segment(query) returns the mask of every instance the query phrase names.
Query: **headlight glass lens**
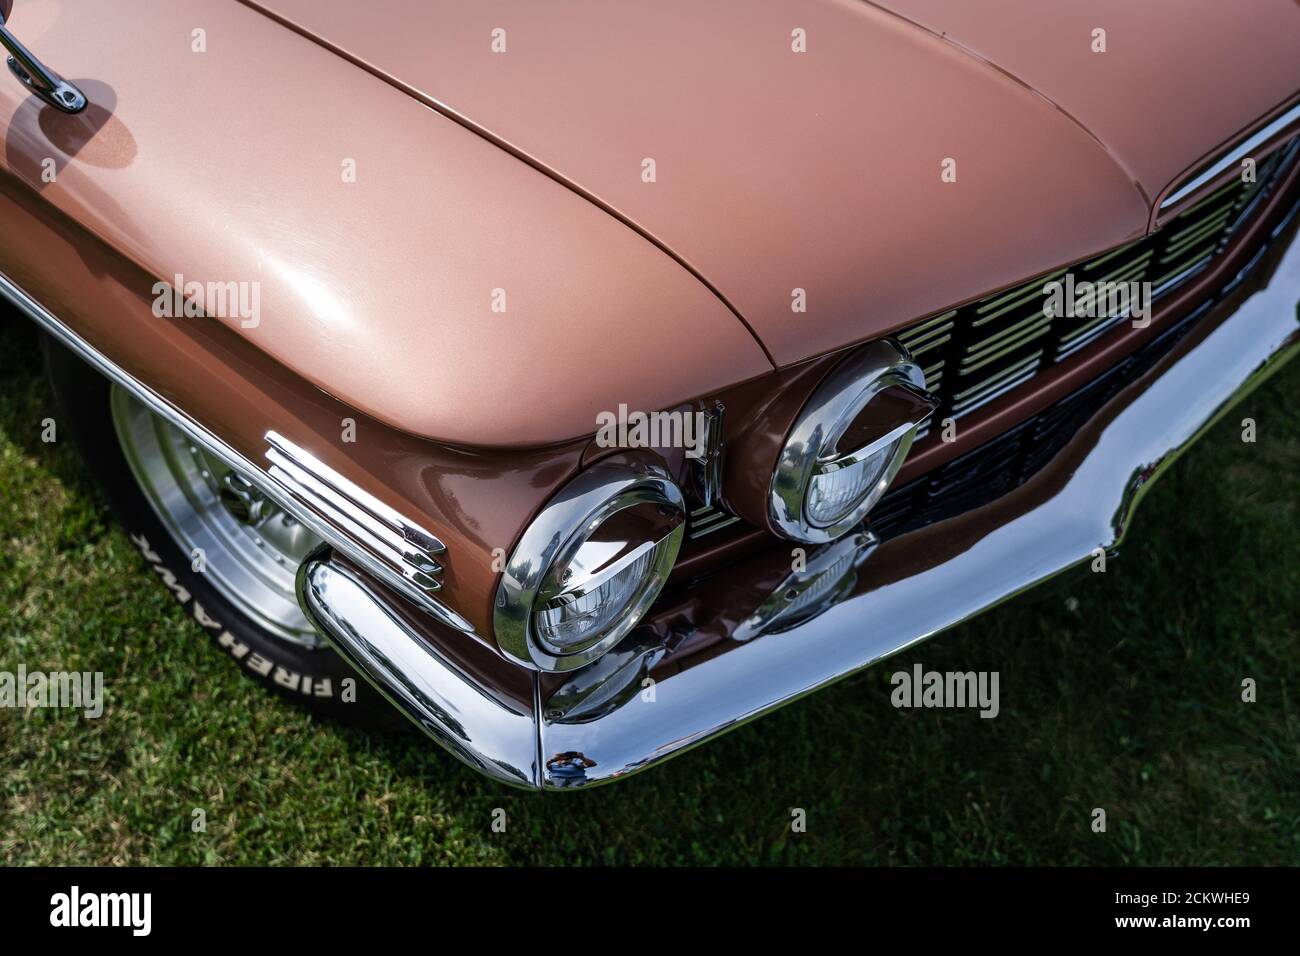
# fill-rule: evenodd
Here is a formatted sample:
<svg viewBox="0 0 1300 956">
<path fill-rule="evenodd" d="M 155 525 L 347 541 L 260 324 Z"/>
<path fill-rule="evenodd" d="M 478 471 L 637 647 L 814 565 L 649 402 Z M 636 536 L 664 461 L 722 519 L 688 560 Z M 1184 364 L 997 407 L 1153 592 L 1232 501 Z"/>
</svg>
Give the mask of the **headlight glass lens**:
<svg viewBox="0 0 1300 956">
<path fill-rule="evenodd" d="M 817 527 L 825 527 L 843 519 L 855 510 L 882 478 L 899 446 L 900 441 L 895 441 L 844 467 L 815 474 L 810 483 L 805 506 L 806 518 Z"/>
<path fill-rule="evenodd" d="M 860 348 L 834 368 L 813 391 L 787 433 L 768 488 L 767 521 L 774 532 L 788 539 L 816 544 L 831 542 L 851 532 L 867 515 L 897 476 L 919 429 L 939 405 L 925 390 L 925 373 L 903 347 L 890 340 L 877 340 Z"/>
<path fill-rule="evenodd" d="M 656 556 L 664 544 L 644 545 L 585 586 L 564 591 L 544 602 L 534 611 L 533 626 L 539 639 L 558 653 L 570 653 L 583 649 L 598 639 L 623 616 L 653 572 Z M 583 558 L 581 551 L 575 561 Z"/>
<path fill-rule="evenodd" d="M 588 649 L 616 631 L 626 632 L 634 625 L 664 583 L 675 559 L 684 528 L 680 509 L 642 501 L 592 520 L 561 552 L 544 575 L 531 614 L 531 632 L 545 650 L 558 656 L 573 655 Z"/>
</svg>

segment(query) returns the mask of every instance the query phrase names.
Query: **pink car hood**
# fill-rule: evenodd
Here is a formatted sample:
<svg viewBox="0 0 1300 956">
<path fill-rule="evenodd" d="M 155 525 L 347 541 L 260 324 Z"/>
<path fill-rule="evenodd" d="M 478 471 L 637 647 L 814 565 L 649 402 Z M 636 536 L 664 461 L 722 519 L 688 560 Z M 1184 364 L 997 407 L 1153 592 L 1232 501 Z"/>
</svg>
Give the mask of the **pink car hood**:
<svg viewBox="0 0 1300 956">
<path fill-rule="evenodd" d="M 112 250 L 143 273 L 130 307 L 157 307 L 154 278 L 186 287 L 237 286 L 241 310 L 212 308 L 212 318 L 158 315 L 157 323 L 222 322 L 257 350 L 352 408 L 391 428 L 457 445 L 501 447 L 542 446 L 592 435 L 600 412 L 617 408 L 662 409 L 772 370 L 760 345 L 733 312 L 671 256 L 583 197 L 426 105 L 247 6 L 225 0 L 19 0 L 10 11 L 9 26 L 41 58 L 83 88 L 91 105 L 74 116 L 46 107 L 10 75 L 0 76 L 0 188 L 37 201 L 47 223 L 74 226 L 82 243 Z M 19 229 L 0 235 L 0 269 L 113 359 L 147 345 L 115 323 L 112 304 L 93 312 L 60 308 L 66 279 Z M 249 430 L 278 424 L 253 420 Z"/>
<path fill-rule="evenodd" d="M 1253 0 L 1249 14 L 1222 0 L 1094 0 L 1086 4 L 1026 0 L 884 0 L 664 0 L 636 3 L 601 0 L 370 0 L 366 4 L 301 0 L 245 0 L 484 135 L 616 214 L 677 257 L 745 320 L 780 366 L 887 332 L 925 315 L 1140 236 L 1147 228 L 1153 200 L 1175 177 L 1300 91 L 1300 6 L 1293 0 Z M 1106 52 L 1094 52 L 1096 27 L 1105 29 Z"/>
</svg>

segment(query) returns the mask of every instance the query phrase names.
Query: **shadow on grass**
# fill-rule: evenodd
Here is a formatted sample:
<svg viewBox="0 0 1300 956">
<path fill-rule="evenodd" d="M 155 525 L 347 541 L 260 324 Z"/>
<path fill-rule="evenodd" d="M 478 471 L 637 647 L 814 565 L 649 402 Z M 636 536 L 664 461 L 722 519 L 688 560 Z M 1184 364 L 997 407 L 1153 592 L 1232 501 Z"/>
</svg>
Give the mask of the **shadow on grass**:
<svg viewBox="0 0 1300 956">
<path fill-rule="evenodd" d="M 42 441 L 43 421 L 50 418 L 58 425 L 60 413 L 54 394 L 45 376 L 39 341 L 42 334 L 34 324 L 16 312 L 9 303 L 0 301 L 0 436 L 31 458 L 43 472 L 79 494 L 103 504 L 103 500 L 71 441 L 64 439 L 63 431 L 55 429 L 58 440 L 51 442 Z"/>
</svg>

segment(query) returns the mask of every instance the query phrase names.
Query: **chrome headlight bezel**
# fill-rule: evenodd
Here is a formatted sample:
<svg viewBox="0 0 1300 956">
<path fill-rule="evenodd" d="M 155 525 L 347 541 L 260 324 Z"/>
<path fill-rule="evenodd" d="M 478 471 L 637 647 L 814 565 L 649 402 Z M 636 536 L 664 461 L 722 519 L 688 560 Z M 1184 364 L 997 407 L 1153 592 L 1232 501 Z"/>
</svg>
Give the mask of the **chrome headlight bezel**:
<svg viewBox="0 0 1300 956">
<path fill-rule="evenodd" d="M 494 629 L 499 648 L 511 658 L 532 669 L 563 673 L 586 665 L 614 647 L 635 626 L 660 593 L 675 562 L 686 527 L 686 509 L 682 493 L 670 476 L 656 465 L 640 462 L 600 462 L 579 474 L 547 504 L 523 533 L 502 573 L 497 589 L 494 612 Z M 566 653 L 546 643 L 533 625 L 534 609 L 551 569 L 569 561 L 604 523 L 623 510 L 651 504 L 665 509 L 665 520 L 672 529 L 658 541 L 664 542 L 636 596 L 614 626 L 577 651 Z"/>
<path fill-rule="evenodd" d="M 938 404 L 926 393 L 924 371 L 899 344 L 883 340 L 867 344 L 834 369 L 813 393 L 790 430 L 778 458 L 769 489 L 768 516 L 774 531 L 790 539 L 816 545 L 836 540 L 858 525 L 884 494 L 902 466 L 918 429 Z M 807 518 L 807 499 L 813 478 L 892 447 L 889 459 L 857 506 L 837 520 L 820 526 Z M 837 451 L 837 443 L 879 394 L 892 387 L 901 387 L 916 400 L 917 413 L 902 421 L 884 423 L 879 436 L 866 445 L 845 453 Z"/>
</svg>

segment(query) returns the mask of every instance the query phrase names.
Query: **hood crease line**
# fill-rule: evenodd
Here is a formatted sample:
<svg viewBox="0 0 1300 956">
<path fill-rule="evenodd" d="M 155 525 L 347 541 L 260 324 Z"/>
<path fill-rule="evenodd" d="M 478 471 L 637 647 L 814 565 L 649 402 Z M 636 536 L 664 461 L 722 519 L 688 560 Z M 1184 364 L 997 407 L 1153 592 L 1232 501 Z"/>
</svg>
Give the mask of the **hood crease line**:
<svg viewBox="0 0 1300 956">
<path fill-rule="evenodd" d="M 261 5 L 257 0 L 236 0 L 241 4 L 359 68 L 394 89 L 412 98 L 441 115 L 479 136 L 594 205 L 635 232 L 678 264 L 709 290 L 745 328 L 774 370 L 779 366 L 765 343 L 735 305 L 722 293 L 720 289 L 666 243 L 621 212 L 554 169 L 486 129 L 444 103 L 387 74 L 373 65 Z"/>
<path fill-rule="evenodd" d="M 1147 193 L 1130 167 L 1120 156 L 1091 129 L 1070 111 L 1049 96 L 1020 77 L 945 33 L 938 32 L 900 13 L 873 0 L 854 0 L 895 18 L 949 45 L 964 55 L 1014 83 L 1049 104 L 1098 145 L 1107 156 L 1122 170 L 1148 208 L 1154 207 L 1154 200 Z"/>
</svg>

